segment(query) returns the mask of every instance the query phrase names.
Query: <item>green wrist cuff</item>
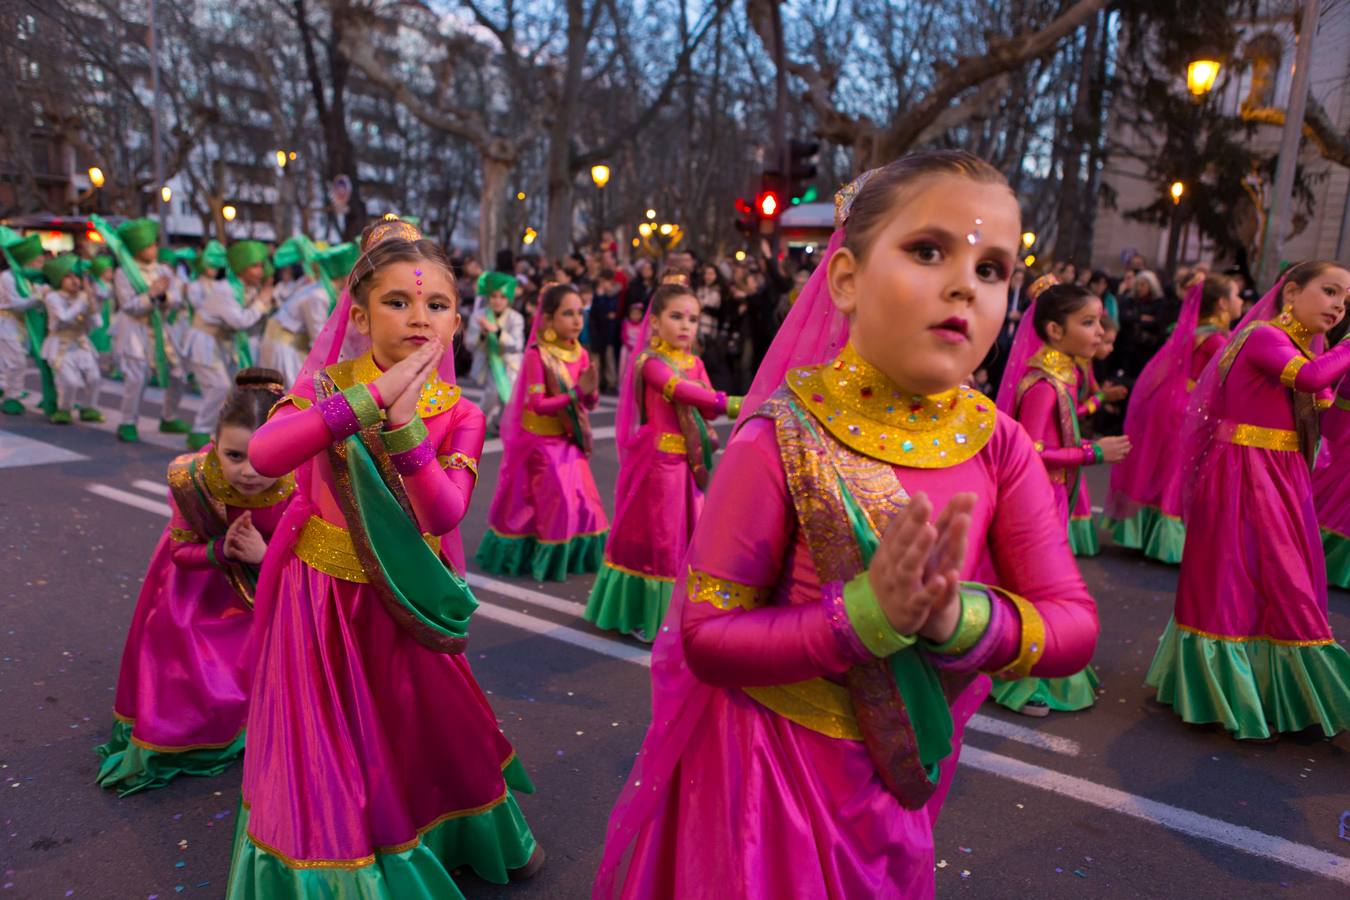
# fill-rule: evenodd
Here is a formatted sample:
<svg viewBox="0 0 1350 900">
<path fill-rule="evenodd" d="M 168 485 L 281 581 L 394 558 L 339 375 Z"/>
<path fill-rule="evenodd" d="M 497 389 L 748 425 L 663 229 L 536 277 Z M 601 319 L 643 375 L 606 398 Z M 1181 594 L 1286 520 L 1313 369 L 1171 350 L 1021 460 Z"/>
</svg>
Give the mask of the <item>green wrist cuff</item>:
<svg viewBox="0 0 1350 900">
<path fill-rule="evenodd" d="M 227 564 L 222 558 L 222 555 L 217 551 L 223 539 L 218 538 L 210 540 L 206 545 L 206 554 L 209 562 L 214 566 L 218 568 L 225 568 Z"/>
<path fill-rule="evenodd" d="M 743 401 L 743 397 L 739 396 L 727 396 L 726 416 L 730 418 L 735 418 L 739 416 Z"/>
<path fill-rule="evenodd" d="M 1100 464 L 1104 462 L 1104 453 L 1101 446 L 1095 443 L 1091 445 L 1095 464 Z"/>
<path fill-rule="evenodd" d="M 954 656 L 964 654 L 978 643 L 988 629 L 992 611 L 991 602 L 987 592 L 977 585 L 963 583 L 960 587 L 961 614 L 956 630 L 948 640 L 940 644 L 927 643 L 927 648 L 933 652 Z"/>
<path fill-rule="evenodd" d="M 416 416 L 405 425 L 396 429 L 381 431 L 381 437 L 386 451 L 392 455 L 406 452 L 415 448 L 423 443 L 428 437 L 428 431 L 420 416 Z"/>
<path fill-rule="evenodd" d="M 875 657 L 886 658 L 914 644 L 916 639 L 912 636 L 901 635 L 892 627 L 879 605 L 871 586 L 867 573 L 863 572 L 844 585 L 843 596 L 845 609 L 851 626 L 860 640 Z"/>
<path fill-rule="evenodd" d="M 357 384 L 341 392 L 356 416 L 361 427 L 366 428 L 378 423 L 382 420 L 383 416 L 380 408 L 367 385 Z"/>
</svg>

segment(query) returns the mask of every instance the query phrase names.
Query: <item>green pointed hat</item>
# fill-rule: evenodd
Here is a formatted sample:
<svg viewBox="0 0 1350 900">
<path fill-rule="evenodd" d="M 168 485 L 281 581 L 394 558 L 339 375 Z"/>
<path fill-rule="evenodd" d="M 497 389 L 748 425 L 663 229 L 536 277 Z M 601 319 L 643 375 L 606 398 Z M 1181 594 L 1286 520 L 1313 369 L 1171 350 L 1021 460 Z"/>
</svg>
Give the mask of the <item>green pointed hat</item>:
<svg viewBox="0 0 1350 900">
<path fill-rule="evenodd" d="M 111 268 L 115 268 L 115 263 L 112 257 L 107 255 L 99 255 L 88 261 L 88 270 L 92 277 L 98 277 Z"/>
<path fill-rule="evenodd" d="M 8 247 L 10 254 L 19 266 L 25 266 L 30 262 L 41 258 L 44 252 L 39 234 L 34 233 L 23 238 Z"/>
<path fill-rule="evenodd" d="M 479 296 L 488 296 L 499 291 L 506 295 L 508 299 L 513 300 L 519 283 L 514 276 L 506 273 L 493 271 L 483 273 L 477 281 L 476 291 Z"/>
<path fill-rule="evenodd" d="M 335 245 L 319 253 L 319 265 L 324 274 L 331 279 L 345 278 L 354 267 L 359 257 L 359 249 L 356 244 L 351 242 Z"/>
<path fill-rule="evenodd" d="M 117 234 L 129 252 L 134 255 L 155 244 L 159 235 L 159 223 L 146 217 L 125 222 L 117 228 Z"/>
<path fill-rule="evenodd" d="M 228 263 L 228 257 L 226 249 L 219 241 L 214 239 L 209 241 L 203 251 L 198 258 L 198 267 L 219 270 L 225 268 Z"/>
<path fill-rule="evenodd" d="M 273 255 L 272 260 L 274 266 L 279 269 L 284 268 L 302 263 L 305 258 L 304 246 L 306 239 L 300 236 L 295 236 L 288 239 L 279 246 Z"/>
<path fill-rule="evenodd" d="M 228 265 L 237 276 L 252 266 L 266 262 L 270 255 L 267 246 L 258 240 L 244 240 L 236 242 L 230 246 L 227 252 Z"/>
<path fill-rule="evenodd" d="M 50 286 L 59 288 L 65 276 L 76 272 L 80 261 L 76 254 L 66 253 L 47 260 L 42 267 L 43 278 Z"/>
</svg>

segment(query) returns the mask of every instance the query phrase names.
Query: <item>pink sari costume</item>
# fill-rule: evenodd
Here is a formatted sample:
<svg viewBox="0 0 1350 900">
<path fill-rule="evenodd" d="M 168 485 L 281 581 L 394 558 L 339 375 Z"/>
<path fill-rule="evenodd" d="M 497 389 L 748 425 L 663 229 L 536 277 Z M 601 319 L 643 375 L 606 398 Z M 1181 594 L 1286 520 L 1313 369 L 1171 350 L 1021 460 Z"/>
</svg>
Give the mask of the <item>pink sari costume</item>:
<svg viewBox="0 0 1350 900">
<path fill-rule="evenodd" d="M 345 291 L 293 388 L 250 444 L 250 458 L 259 472 L 297 471 L 297 496 L 269 550 L 258 591 L 257 658 L 249 716 L 250 742 L 227 894 L 230 899 L 290 897 L 463 898 L 450 873 L 465 865 L 486 881 L 503 883 L 537 851 L 535 841 L 512 792 L 533 789 L 462 654 L 475 601 L 459 574 L 461 563 L 447 546 L 469 505 L 485 431 L 484 415 L 453 385 L 453 352 L 447 350 L 436 377 L 424 387 L 415 419 L 395 431 L 381 428 L 380 404 L 369 385 L 380 372 L 359 334 L 346 334 L 352 300 Z"/>
<path fill-rule="evenodd" d="M 565 581 L 569 574 L 597 573 L 602 563 L 608 522 L 589 464 L 592 442 L 589 413 L 598 403 L 600 393 L 580 394 L 575 383 L 590 364 L 588 351 L 576 341 L 567 346 L 537 334 L 541 317 L 537 314 L 511 400 L 502 418 L 503 461 L 489 512 L 489 528 L 474 558 L 484 572 L 505 575 L 529 574 L 537 581 Z"/>
<path fill-rule="evenodd" d="M 738 411 L 740 402 L 712 389 L 701 359 L 653 336 L 625 374 L 616 425 L 620 458 L 614 522 L 606 544 L 604 562 L 591 593 L 584 617 L 601 628 L 631 634 L 645 641 L 652 642 L 663 619 L 694 528 L 701 511 L 717 440 L 703 420 Z"/>
<path fill-rule="evenodd" d="M 1329 436 L 1324 436 L 1318 462 L 1312 476 L 1315 506 L 1320 527 L 1324 552 L 1326 556 L 1328 583 L 1343 589 L 1350 589 L 1350 479 L 1344 478 L 1344 469 L 1338 469 L 1335 462 L 1350 460 L 1350 435 L 1338 435 L 1336 441 Z"/>
<path fill-rule="evenodd" d="M 1273 732 L 1296 731 L 1316 724 L 1330 737 L 1350 725 L 1350 656 L 1333 638 L 1327 614 L 1326 564 L 1318 529 L 1310 470 L 1318 437 L 1320 410 L 1332 404 L 1330 389 L 1339 382 L 1342 399 L 1350 389 L 1342 379 L 1350 367 L 1350 341 L 1319 355 L 1317 338 L 1286 313 L 1271 319 L 1281 285 L 1276 285 L 1207 369 L 1193 394 L 1186 425 L 1187 537 L 1173 615 L 1162 636 L 1145 681 L 1188 723 L 1220 723 L 1237 738 L 1267 739 Z M 1345 439 L 1350 422 L 1345 400 L 1320 423 L 1333 447 Z"/>
<path fill-rule="evenodd" d="M 1174 565 L 1181 561 L 1186 533 L 1181 514 L 1181 456 L 1177 451 L 1177 430 L 1196 380 L 1222 340 L 1213 325 L 1201 326 L 1198 320 L 1203 296 L 1203 282 L 1197 282 L 1187 291 L 1175 329 L 1160 350 L 1143 369 L 1130 398 L 1125 421 L 1125 431 L 1133 447 L 1126 458 L 1113 466 L 1106 514 L 1114 541 L 1121 546 L 1142 551 L 1146 556 Z"/>
<path fill-rule="evenodd" d="M 214 775 L 223 771 L 243 753 L 247 700 L 246 652 L 258 573 L 256 566 L 231 562 L 223 554 L 223 540 L 229 525 L 246 511 L 263 538 L 270 540 L 292 499 L 295 480 L 287 476 L 259 495 L 247 496 L 234 489 L 226 479 L 212 446 L 177 458 L 167 469 L 172 517 L 152 555 L 125 643 L 115 697 L 113 734 L 109 742 L 96 748 L 103 760 L 96 781 L 102 786 L 127 794 L 164 785 L 179 774 Z"/>
<path fill-rule="evenodd" d="M 1096 615 L 1060 530 L 1044 528 L 1056 504 L 1028 438 L 985 397 L 965 387 L 927 398 L 903 394 L 847 344 L 848 323 L 832 306 L 822 264 L 785 321 L 750 393 L 742 422 L 720 465 L 654 650 L 652 725 L 611 819 L 594 898 L 930 897 L 934 891 L 932 827 L 956 767 L 963 727 L 988 689 L 982 671 L 1067 675 L 1086 664 L 1096 639 Z M 958 490 L 978 493 L 966 573 L 995 572 L 1000 586 L 963 585 L 961 626 L 944 646 L 894 632 L 871 592 L 865 570 L 881 531 L 915 491 L 926 491 L 938 509 Z M 827 256 L 842 244 L 843 230 L 835 231 Z"/>
</svg>

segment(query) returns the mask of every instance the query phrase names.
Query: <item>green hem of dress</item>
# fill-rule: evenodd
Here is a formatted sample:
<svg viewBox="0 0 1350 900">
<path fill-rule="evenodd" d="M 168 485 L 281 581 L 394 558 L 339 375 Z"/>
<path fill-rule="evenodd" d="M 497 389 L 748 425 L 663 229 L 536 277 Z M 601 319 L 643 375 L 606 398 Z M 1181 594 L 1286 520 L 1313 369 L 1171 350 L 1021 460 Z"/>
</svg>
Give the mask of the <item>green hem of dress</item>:
<svg viewBox="0 0 1350 900">
<path fill-rule="evenodd" d="M 537 581 L 565 581 L 570 574 L 591 574 L 599 571 L 603 562 L 604 547 L 609 531 L 594 534 L 580 535 L 562 543 L 542 543 L 532 536 L 507 537 L 489 529 L 475 555 L 475 562 L 482 571 L 491 574 L 513 576 L 528 574 Z"/>
<path fill-rule="evenodd" d="M 606 562 L 602 567 L 594 583 L 583 617 L 599 628 L 630 635 L 649 643 L 654 641 L 672 596 L 674 585 L 673 581 L 646 577 L 618 569 Z"/>
<path fill-rule="evenodd" d="M 1124 519 L 1107 519 L 1106 524 L 1110 531 L 1115 544 L 1124 548 L 1137 550 L 1152 559 L 1171 565 L 1180 565 L 1184 549 L 1186 529 L 1181 520 L 1165 514 L 1153 507 L 1143 507 L 1131 517 Z"/>
<path fill-rule="evenodd" d="M 1078 557 L 1091 557 L 1100 554 L 1100 542 L 1097 532 L 1097 523 L 1095 517 L 1090 516 L 1086 518 L 1070 518 L 1068 525 L 1068 535 L 1070 548 L 1073 554 Z"/>
<path fill-rule="evenodd" d="M 1330 530 L 1322 529 L 1322 542 L 1326 558 L 1328 583 L 1333 586 L 1350 590 L 1350 540 Z"/>
<path fill-rule="evenodd" d="M 226 747 L 167 752 L 151 750 L 131 742 L 133 725 L 117 719 L 114 723 L 110 741 L 94 749 L 103 758 L 95 782 L 103 788 L 115 790 L 123 797 L 148 789 L 163 787 L 180 774 L 207 777 L 219 775 L 243 755 L 246 739 L 242 732 Z"/>
<path fill-rule="evenodd" d="M 1317 724 L 1329 738 L 1350 727 L 1350 655 L 1337 643 L 1308 646 L 1292 646 L 1261 639 L 1232 641 L 1209 638 L 1178 628 L 1170 619 L 1144 681 L 1157 690 L 1157 701 L 1172 706 L 1184 721 L 1193 724 L 1220 723 L 1238 739 L 1265 739 L 1278 732 L 1296 732 Z"/>
<path fill-rule="evenodd" d="M 990 697 L 1000 705 L 1014 711 L 1019 711 L 1027 704 L 1034 701 L 1055 711 L 1072 712 L 1087 709 L 1095 704 L 1096 692 L 1101 683 L 1090 666 L 1075 675 L 1063 678 L 1045 678 L 1031 677 L 1010 681 L 994 679 Z"/>
<path fill-rule="evenodd" d="M 349 898 L 356 900 L 465 900 L 451 873 L 466 866 L 481 880 L 497 884 L 508 884 L 511 871 L 527 865 L 538 845 L 513 794 L 518 783 L 530 784 L 518 760 L 513 759 L 503 773 L 509 789 L 504 800 L 484 812 L 450 818 L 420 833 L 414 846 L 401 852 L 375 852 L 369 862 L 358 860 L 332 865 L 294 866 L 248 837 L 249 810 L 241 806 L 237 820 L 226 896 L 231 900 L 275 900 L 282 897 Z"/>
</svg>

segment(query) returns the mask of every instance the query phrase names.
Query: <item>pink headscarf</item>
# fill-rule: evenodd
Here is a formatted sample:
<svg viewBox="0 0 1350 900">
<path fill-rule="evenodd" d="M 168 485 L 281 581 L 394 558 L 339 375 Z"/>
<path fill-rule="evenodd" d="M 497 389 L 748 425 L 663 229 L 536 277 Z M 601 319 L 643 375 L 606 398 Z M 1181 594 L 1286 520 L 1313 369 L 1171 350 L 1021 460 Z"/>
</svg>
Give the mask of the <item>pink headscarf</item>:
<svg viewBox="0 0 1350 900">
<path fill-rule="evenodd" d="M 1203 295 L 1203 282 L 1198 280 L 1186 293 L 1178 321 L 1171 335 L 1142 371 L 1132 391 L 1124 422 L 1124 431 L 1131 441 L 1132 449 L 1128 456 L 1112 468 L 1111 491 L 1107 504 L 1107 514 L 1112 518 L 1125 519 L 1135 515 L 1141 507 L 1161 503 L 1161 493 L 1169 481 L 1175 462 L 1174 425 L 1184 417 L 1188 399 L 1187 387 Z"/>
<path fill-rule="evenodd" d="M 649 305 L 641 323 L 637 350 L 628 357 L 621 373 L 620 390 L 615 423 L 616 445 L 621 464 L 642 423 L 640 407 L 643 389 L 637 368 L 637 361 L 649 344 L 652 326 L 651 319 L 651 306 Z"/>
<path fill-rule="evenodd" d="M 1044 346 L 1034 327 L 1036 300 L 1045 289 L 1059 283 L 1056 276 L 1048 274 L 1035 280 L 1027 290 L 1027 294 L 1031 299 L 1020 320 L 998 390 L 996 405 L 999 410 L 1012 417 L 1016 416 L 1017 400 L 1017 389 L 1029 369 L 1029 361 Z"/>
</svg>

